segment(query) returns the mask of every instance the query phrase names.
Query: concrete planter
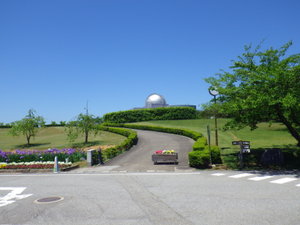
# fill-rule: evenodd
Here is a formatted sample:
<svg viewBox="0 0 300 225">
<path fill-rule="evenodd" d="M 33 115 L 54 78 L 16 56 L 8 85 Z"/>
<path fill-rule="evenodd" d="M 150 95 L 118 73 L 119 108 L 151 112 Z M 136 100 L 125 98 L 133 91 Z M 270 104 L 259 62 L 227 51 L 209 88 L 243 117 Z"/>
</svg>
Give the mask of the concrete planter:
<svg viewBox="0 0 300 225">
<path fill-rule="evenodd" d="M 152 157 L 152 161 L 155 163 L 153 164 L 164 163 L 171 163 L 178 164 L 178 153 L 173 153 L 175 154 L 153 154 Z"/>
</svg>

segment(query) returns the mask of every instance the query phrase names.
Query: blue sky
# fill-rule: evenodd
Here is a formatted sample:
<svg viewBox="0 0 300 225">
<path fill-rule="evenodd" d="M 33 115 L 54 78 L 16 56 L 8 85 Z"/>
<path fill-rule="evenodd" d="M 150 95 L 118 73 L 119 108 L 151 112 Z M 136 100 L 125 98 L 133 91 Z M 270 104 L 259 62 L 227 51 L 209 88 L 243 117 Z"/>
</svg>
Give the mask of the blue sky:
<svg viewBox="0 0 300 225">
<path fill-rule="evenodd" d="M 242 53 L 245 44 L 257 45 L 264 39 L 264 47 L 279 47 L 291 40 L 295 42 L 288 53 L 299 53 L 300 45 L 300 1 L 296 0 L 206 0 L 44 0 L 0 0 L 0 74 L 1 78 L 0 99 L 0 122 L 6 123 L 21 119 L 32 108 L 48 122 L 55 121 L 68 121 L 84 111 L 87 100 L 89 104 L 89 112 L 97 116 L 110 112 L 130 109 L 143 106 L 148 95 L 154 92 L 163 95 L 169 104 L 193 104 L 198 106 L 209 101 L 211 97 L 207 91 L 209 86 L 203 79 L 217 73 L 222 69 L 228 69 L 232 60 Z"/>
</svg>

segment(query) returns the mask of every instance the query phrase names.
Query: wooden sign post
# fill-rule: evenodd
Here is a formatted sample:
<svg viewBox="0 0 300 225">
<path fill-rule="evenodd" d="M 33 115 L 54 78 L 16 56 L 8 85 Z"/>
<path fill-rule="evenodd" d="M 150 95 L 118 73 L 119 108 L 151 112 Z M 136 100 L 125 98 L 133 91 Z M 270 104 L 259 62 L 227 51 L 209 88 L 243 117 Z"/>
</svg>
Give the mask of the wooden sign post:
<svg viewBox="0 0 300 225">
<path fill-rule="evenodd" d="M 243 153 L 250 153 L 250 141 L 232 141 L 232 145 L 240 145 L 239 162 L 240 160 L 240 168 L 243 168 L 244 166 L 244 165 Z"/>
</svg>

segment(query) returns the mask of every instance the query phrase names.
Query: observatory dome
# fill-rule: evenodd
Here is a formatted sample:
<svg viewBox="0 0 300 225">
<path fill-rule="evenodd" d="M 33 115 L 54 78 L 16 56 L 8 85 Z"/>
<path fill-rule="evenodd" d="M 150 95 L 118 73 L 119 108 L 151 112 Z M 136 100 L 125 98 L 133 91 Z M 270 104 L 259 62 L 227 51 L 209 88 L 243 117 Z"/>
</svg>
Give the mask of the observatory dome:
<svg viewBox="0 0 300 225">
<path fill-rule="evenodd" d="M 147 97 L 145 107 L 148 108 L 164 107 L 167 106 L 166 101 L 164 97 L 158 94 L 152 94 Z"/>
</svg>

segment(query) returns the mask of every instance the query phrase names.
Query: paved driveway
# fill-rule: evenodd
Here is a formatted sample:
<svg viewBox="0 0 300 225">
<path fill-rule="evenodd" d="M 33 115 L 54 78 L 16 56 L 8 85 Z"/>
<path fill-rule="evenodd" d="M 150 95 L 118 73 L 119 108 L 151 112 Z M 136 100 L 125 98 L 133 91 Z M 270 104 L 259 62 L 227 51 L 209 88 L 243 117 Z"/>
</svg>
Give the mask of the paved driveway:
<svg viewBox="0 0 300 225">
<path fill-rule="evenodd" d="M 178 135 L 151 131 L 136 130 L 138 133 L 138 143 L 134 146 L 127 152 L 118 156 L 107 163 L 103 166 L 99 166 L 91 168 L 81 169 L 77 172 L 93 172 L 113 171 L 140 172 L 168 171 L 191 170 L 188 163 L 188 152 L 192 151 L 193 140 L 187 137 L 182 136 Z M 163 149 L 172 149 L 178 152 L 178 165 L 170 164 L 163 164 L 153 165 L 151 157 L 154 151 Z"/>
<path fill-rule="evenodd" d="M 188 164 L 188 154 L 192 149 L 193 140 L 189 138 L 183 136 L 172 134 L 157 132 L 150 131 L 136 130 L 138 132 L 138 136 L 139 140 L 137 145 L 135 146 L 129 151 L 117 157 L 106 164 L 108 166 L 119 166 L 112 170 L 125 171 L 132 171 L 136 172 L 141 171 L 157 170 L 164 171 L 173 171 L 176 169 L 185 169 L 190 168 Z M 151 158 L 154 151 L 163 149 L 172 149 L 178 152 L 178 165 L 168 164 L 163 164 L 153 165 Z"/>
</svg>

